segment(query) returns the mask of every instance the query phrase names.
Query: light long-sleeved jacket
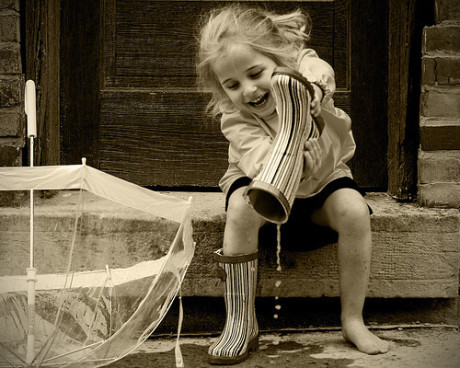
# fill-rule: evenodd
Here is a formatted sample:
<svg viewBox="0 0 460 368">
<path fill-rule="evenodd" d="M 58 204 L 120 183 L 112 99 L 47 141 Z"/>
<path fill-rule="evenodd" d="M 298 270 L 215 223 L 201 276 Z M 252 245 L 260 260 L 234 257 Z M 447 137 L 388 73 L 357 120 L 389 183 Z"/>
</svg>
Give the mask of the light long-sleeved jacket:
<svg viewBox="0 0 460 368">
<path fill-rule="evenodd" d="M 319 58 L 315 51 L 311 49 L 304 49 L 299 55 L 298 69 L 305 78 L 321 86 L 325 94 L 321 102 L 321 114 L 325 122 L 325 127 L 318 141 L 322 149 L 322 166 L 313 176 L 306 175 L 301 181 L 296 196 L 304 198 L 317 194 L 326 185 L 333 180 L 342 177 L 352 177 L 351 170 L 345 163 L 353 157 L 355 150 L 355 144 L 352 134 L 350 117 L 342 110 L 335 107 L 332 97 L 335 91 L 335 80 L 333 68 L 326 62 Z M 271 145 L 277 133 L 278 124 L 278 117 L 269 121 L 265 121 L 254 115 L 243 111 L 223 114 L 221 121 L 221 129 L 229 144 L 228 158 L 229 166 L 219 184 L 222 190 L 227 193 L 232 183 L 237 179 L 246 176 L 253 179 L 261 170 Z"/>
</svg>

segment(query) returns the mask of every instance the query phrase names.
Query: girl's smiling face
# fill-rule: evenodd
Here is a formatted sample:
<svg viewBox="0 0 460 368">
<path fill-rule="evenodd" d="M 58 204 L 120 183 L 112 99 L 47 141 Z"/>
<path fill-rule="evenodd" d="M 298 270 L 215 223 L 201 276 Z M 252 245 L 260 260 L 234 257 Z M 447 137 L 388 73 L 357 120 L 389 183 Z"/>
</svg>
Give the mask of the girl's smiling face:
<svg viewBox="0 0 460 368">
<path fill-rule="evenodd" d="M 276 111 L 276 104 L 271 92 L 271 78 L 274 70 L 277 66 L 274 60 L 256 51 L 249 46 L 240 43 L 236 43 L 228 47 L 226 56 L 214 62 L 212 66 L 215 73 L 220 84 L 227 95 L 236 108 L 256 115 L 262 118 L 270 118 Z"/>
</svg>

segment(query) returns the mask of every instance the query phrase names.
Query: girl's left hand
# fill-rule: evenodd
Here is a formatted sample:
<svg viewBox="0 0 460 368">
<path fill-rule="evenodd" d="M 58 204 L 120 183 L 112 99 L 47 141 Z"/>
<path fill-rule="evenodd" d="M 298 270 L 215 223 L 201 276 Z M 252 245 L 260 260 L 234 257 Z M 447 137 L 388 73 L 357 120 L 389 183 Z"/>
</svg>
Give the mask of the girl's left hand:
<svg viewBox="0 0 460 368">
<path fill-rule="evenodd" d="M 317 138 L 313 138 L 306 141 L 305 145 L 304 158 L 304 164 L 303 177 L 312 176 L 319 170 L 322 164 L 322 150 Z"/>
<path fill-rule="evenodd" d="M 315 93 L 314 97 L 311 101 L 310 111 L 312 116 L 315 117 L 319 116 L 321 112 L 321 101 L 323 96 L 323 92 L 320 87 L 315 84 L 312 83 L 313 89 L 314 87 Z"/>
</svg>

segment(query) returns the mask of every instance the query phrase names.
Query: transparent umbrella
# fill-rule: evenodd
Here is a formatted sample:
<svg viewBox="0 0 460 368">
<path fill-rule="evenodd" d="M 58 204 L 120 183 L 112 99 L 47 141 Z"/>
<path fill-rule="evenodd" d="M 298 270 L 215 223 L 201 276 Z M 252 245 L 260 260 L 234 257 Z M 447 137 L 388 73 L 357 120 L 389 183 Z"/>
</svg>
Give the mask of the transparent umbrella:
<svg viewBox="0 0 460 368">
<path fill-rule="evenodd" d="M 3 209 L 0 214 L 0 367 L 96 367 L 109 364 L 132 352 L 157 328 L 180 291 L 180 287 L 194 253 L 190 212 L 191 201 L 165 195 L 149 190 L 94 169 L 84 163 L 80 165 L 28 167 L 0 167 L 0 190 L 16 193 L 30 193 L 30 213 L 27 217 L 27 208 Z M 33 193 L 40 190 L 53 191 L 51 198 L 34 198 Z M 178 343 L 176 349 L 176 365 L 183 366 Z M 25 110 L 30 121 L 30 108 Z"/>
</svg>

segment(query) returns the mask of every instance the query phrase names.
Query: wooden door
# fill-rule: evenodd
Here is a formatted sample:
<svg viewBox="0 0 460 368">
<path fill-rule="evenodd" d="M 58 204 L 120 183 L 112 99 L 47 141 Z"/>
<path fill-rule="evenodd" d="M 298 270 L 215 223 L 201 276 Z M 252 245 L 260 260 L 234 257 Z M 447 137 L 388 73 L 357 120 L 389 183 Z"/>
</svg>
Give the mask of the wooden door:
<svg viewBox="0 0 460 368">
<path fill-rule="evenodd" d="M 208 188 L 216 186 L 227 166 L 227 144 L 219 129 L 219 123 L 204 115 L 206 97 L 196 92 L 194 64 L 195 44 L 194 36 L 196 19 L 203 12 L 226 3 L 221 1 L 100 0 L 61 1 L 61 163 L 66 164 L 77 163 L 86 155 L 90 164 L 106 172 L 144 186 Z M 386 190 L 386 151 L 387 141 L 386 110 L 387 47 L 386 1 L 321 0 L 317 1 L 274 1 L 252 2 L 280 12 L 284 12 L 300 8 L 307 10 L 313 19 L 313 28 L 310 46 L 335 68 L 337 82 L 336 105 L 351 115 L 358 148 L 357 153 L 351 164 L 356 179 L 363 187 Z"/>
</svg>

